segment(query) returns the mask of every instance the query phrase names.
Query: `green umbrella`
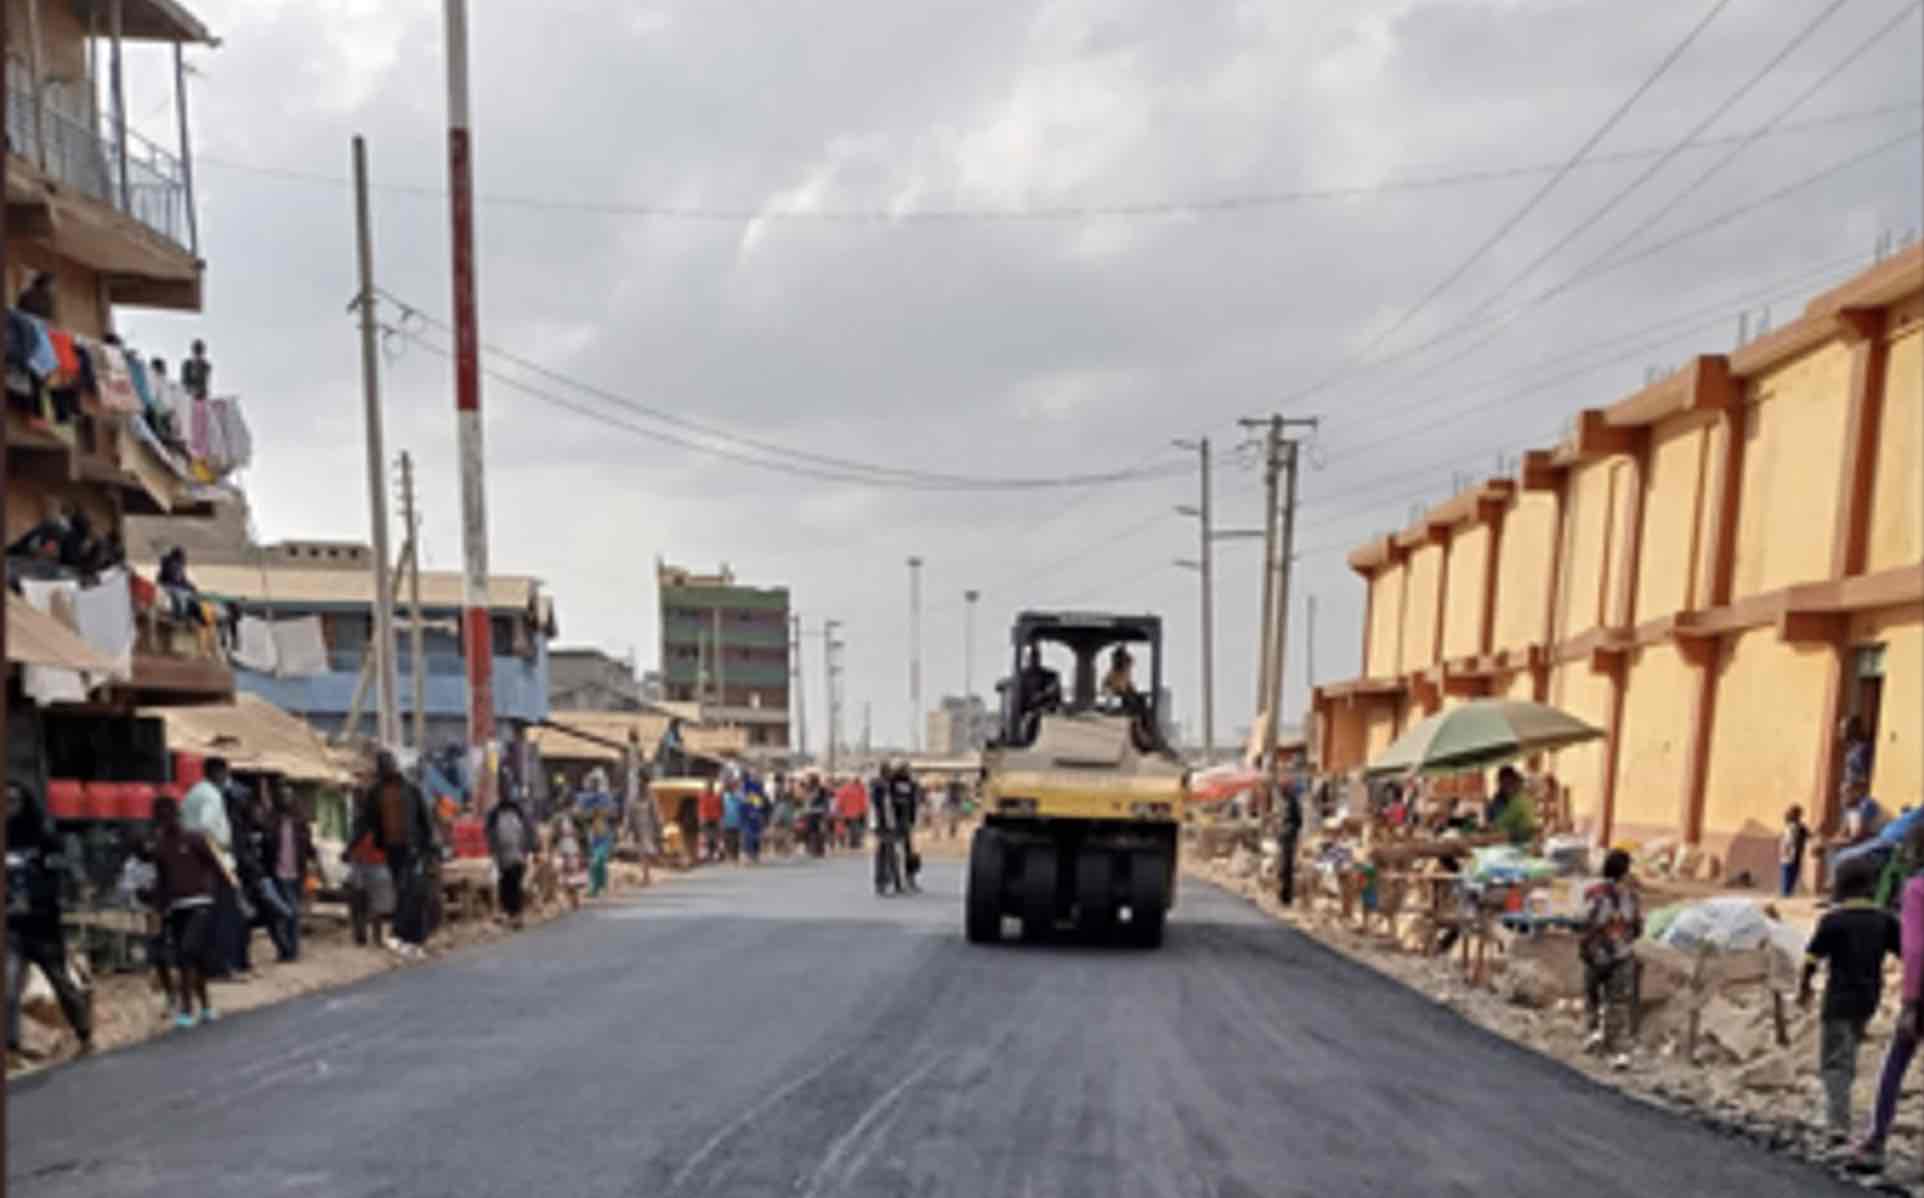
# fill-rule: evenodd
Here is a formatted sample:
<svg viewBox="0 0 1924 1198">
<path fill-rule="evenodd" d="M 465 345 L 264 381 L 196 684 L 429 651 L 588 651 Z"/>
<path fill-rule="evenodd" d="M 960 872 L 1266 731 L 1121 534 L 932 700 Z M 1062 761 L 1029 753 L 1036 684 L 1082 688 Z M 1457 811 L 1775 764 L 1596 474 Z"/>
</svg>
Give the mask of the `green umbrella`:
<svg viewBox="0 0 1924 1198">
<path fill-rule="evenodd" d="M 1603 731 L 1547 705 L 1513 700 L 1479 699 L 1460 704 L 1411 727 L 1365 768 L 1368 775 L 1458 771 L 1483 768 L 1534 753 L 1553 750 L 1603 737 Z"/>
</svg>

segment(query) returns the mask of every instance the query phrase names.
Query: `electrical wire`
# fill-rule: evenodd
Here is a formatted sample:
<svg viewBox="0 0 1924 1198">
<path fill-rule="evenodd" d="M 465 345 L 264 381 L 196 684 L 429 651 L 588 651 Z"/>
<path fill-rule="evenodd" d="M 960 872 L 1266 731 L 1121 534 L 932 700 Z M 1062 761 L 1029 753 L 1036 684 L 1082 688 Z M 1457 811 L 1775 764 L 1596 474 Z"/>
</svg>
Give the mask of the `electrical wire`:
<svg viewBox="0 0 1924 1198">
<path fill-rule="evenodd" d="M 1673 66 L 1731 1 L 1715 0 L 1698 21 L 1616 109 L 1596 128 L 1558 169 L 1473 250 L 1411 306 L 1405 307 L 1389 325 L 1375 334 L 1334 373 L 1309 386 L 1292 399 L 1318 393 L 1356 370 L 1359 358 L 1372 354 L 1453 286 L 1524 221 Z"/>
<path fill-rule="evenodd" d="M 1367 365 L 1372 368 L 1404 361 L 1491 321 L 1506 325 L 1534 311 L 1549 300 L 1726 225 L 1851 170 L 1919 138 L 1924 128 L 1917 128 L 1885 140 L 1730 209 L 1626 255 L 1571 273 L 1555 284 L 1529 295 L 1509 311 L 1493 317 L 1466 318 L 1450 325 L 1422 341 L 1393 352 Z M 1283 404 L 1297 401 L 1312 393 L 1307 386 L 1285 397 Z"/>
<path fill-rule="evenodd" d="M 1584 263 L 1578 270 L 1593 269 L 1620 253 L 1718 175 L 1765 134 L 1882 42 L 1901 24 L 1924 10 L 1924 4 L 1908 3 L 1857 46 L 1782 107 L 1764 124 L 1736 143 L 1728 152 L 1675 194 L 1652 216 L 1639 223 L 1605 249 Z M 1524 271 L 1486 302 L 1494 302 L 1509 286 L 1522 280 L 1531 271 Z M 1577 230 L 1579 234 L 1590 226 L 1586 224 Z M 1569 237 L 1558 245 L 1568 244 Z"/>
<path fill-rule="evenodd" d="M 1481 315 L 1568 246 L 1592 229 L 1629 197 L 1666 168 L 1675 158 L 1755 89 L 1842 8 L 1848 0 L 1835 0 L 1804 25 L 1770 58 L 1665 152 L 1492 292 L 1468 314 L 1473 317 Z M 1757 130 L 1767 131 L 1883 38 L 1896 21 L 1890 22 L 1871 36 Z M 1664 207 L 1672 209 L 1747 148 L 1752 140 L 1741 140 L 1734 149 L 1697 180 L 1675 196 Z M 1645 229 L 1648 222 L 1596 258 L 1605 261 Z M 1897 18 L 1907 17 L 1915 6 L 1908 6 Z"/>
<path fill-rule="evenodd" d="M 1477 169 L 1414 176 L 1371 183 L 1247 192 L 1213 197 L 1086 205 L 1050 205 L 996 208 L 965 206 L 914 209 L 863 207 L 805 209 L 740 206 L 673 205 L 664 203 L 584 200 L 485 192 L 475 198 L 483 207 L 719 224 L 738 224 L 763 220 L 838 225 L 893 225 L 983 223 L 1042 223 L 1090 220 L 1209 217 L 1262 211 L 1318 202 L 1335 202 L 1506 182 L 1557 173 L 1568 161 Z M 352 185 L 347 177 L 326 172 L 242 162 L 213 155 L 195 154 L 195 165 L 249 175 L 344 188 Z M 1915 111 L 1920 106 L 1912 101 L 1850 110 L 1781 127 L 1764 136 L 1792 136 L 1809 131 Z M 1646 159 L 1668 152 L 1668 146 L 1647 146 L 1587 156 L 1578 169 Z M 423 184 L 373 183 L 372 192 L 445 200 L 445 188 Z M 1742 140 L 1749 133 L 1735 133 L 1694 142 L 1690 149 L 1709 148 Z"/>
<path fill-rule="evenodd" d="M 775 457 L 764 458 L 633 425 L 622 425 L 633 431 L 683 447 L 741 462 L 841 481 L 907 489 L 955 491 L 1031 491 L 1104 486 L 1173 476 L 1188 469 L 1186 462 L 1077 475 L 1026 477 L 978 477 L 912 470 L 837 457 L 752 438 L 648 405 L 545 367 L 499 347 L 483 343 L 482 351 L 545 379 L 661 423 Z M 444 333 L 452 333 L 452 326 L 386 291 L 376 293 L 403 312 L 401 326 L 386 326 L 402 337 L 440 354 L 449 352 L 422 339 L 405 327 L 411 316 Z M 556 397 L 497 370 L 488 370 L 488 375 L 535 397 L 556 401 Z M 795 463 L 812 463 L 806 472 Z"/>
</svg>

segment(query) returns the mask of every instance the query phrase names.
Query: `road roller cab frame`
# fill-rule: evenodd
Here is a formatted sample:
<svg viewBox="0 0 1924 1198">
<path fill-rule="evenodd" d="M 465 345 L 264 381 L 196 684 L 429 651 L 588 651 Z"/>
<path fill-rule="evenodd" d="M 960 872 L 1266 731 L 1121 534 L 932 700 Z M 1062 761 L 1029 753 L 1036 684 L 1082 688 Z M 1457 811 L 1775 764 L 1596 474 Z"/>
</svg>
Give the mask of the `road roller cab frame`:
<svg viewBox="0 0 1924 1198">
<path fill-rule="evenodd" d="M 1004 916 L 1020 918 L 1025 938 L 1036 939 L 1070 924 L 1095 939 L 1121 938 L 1146 948 L 1161 944 L 1166 913 L 1174 904 L 1177 844 L 1185 790 L 1185 769 L 1161 737 L 1161 620 L 1153 615 L 1024 612 L 1012 626 L 1013 673 L 1002 683 L 1001 729 L 984 754 L 982 796 L 984 820 L 972 843 L 965 904 L 967 936 L 977 944 L 1000 940 Z M 1099 658 L 1119 646 L 1148 656 L 1148 686 L 1122 695 L 1098 687 Z M 1038 661 L 1044 649 L 1053 645 L 1074 660 L 1069 687 Z"/>
</svg>

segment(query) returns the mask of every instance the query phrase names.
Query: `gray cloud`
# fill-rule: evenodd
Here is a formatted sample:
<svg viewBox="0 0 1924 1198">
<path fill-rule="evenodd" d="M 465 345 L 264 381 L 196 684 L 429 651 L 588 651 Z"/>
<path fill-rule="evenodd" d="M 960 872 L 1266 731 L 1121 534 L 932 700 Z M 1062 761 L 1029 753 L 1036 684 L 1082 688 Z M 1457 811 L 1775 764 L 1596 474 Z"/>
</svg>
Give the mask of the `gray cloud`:
<svg viewBox="0 0 1924 1198">
<path fill-rule="evenodd" d="M 1560 161 L 1647 74 L 1701 10 L 1594 2 L 1233 4 L 632 5 L 525 1 L 474 6 L 477 170 L 484 194 L 757 211 L 1097 205 L 1210 198 Z M 1167 439 L 1209 433 L 1224 451 L 1240 438 L 1232 422 L 1329 373 L 1449 270 L 1539 184 L 1530 178 L 1211 215 L 1044 221 L 675 220 L 489 203 L 479 213 L 484 337 L 560 373 L 765 440 L 909 468 L 980 474 L 1068 474 L 1178 458 Z M 926 555 L 928 697 L 960 685 L 962 588 L 981 586 L 978 684 L 1000 664 L 1001 627 L 1018 606 L 1077 601 L 1165 611 L 1182 715 L 1198 715 L 1194 578 L 1166 563 L 1193 550 L 1194 526 L 1158 511 L 1193 498 L 1190 478 L 1145 481 L 1090 494 L 929 494 L 868 491 L 724 463 L 619 432 L 487 383 L 494 566 L 542 574 L 557 592 L 568 638 L 654 655 L 652 558 L 731 563 L 748 579 L 789 583 L 806 618 L 846 620 L 852 727 L 872 699 L 878 736 L 898 742 L 906 730 L 907 553 Z M 249 490 L 267 535 L 365 535 L 349 198 L 341 184 L 264 173 L 266 167 L 344 177 L 351 133 L 367 134 L 378 181 L 438 188 L 444 175 L 439 4 L 314 5 L 205 0 L 196 7 L 227 43 L 200 56 L 194 101 L 210 274 L 204 318 L 134 315 L 131 330 L 157 349 L 204 333 L 226 384 L 246 394 L 260 449 Z M 1347 381 L 1298 406 L 1325 415 L 1324 468 L 1305 477 L 1300 592 L 1319 596 L 1318 669 L 1327 678 L 1355 670 L 1361 591 L 1334 550 L 1403 521 L 1408 505 L 1555 428 L 1567 413 L 1633 389 L 1646 365 L 1728 345 L 1737 318 L 1509 402 L 1488 402 L 1557 369 L 1480 387 L 1548 357 L 1857 253 L 1919 210 L 1918 151 L 1905 149 L 1547 304 L 1459 363 L 1439 352 Z M 1601 149 L 1664 145 L 1709 111 L 1810 17 L 1802 6 L 1735 3 Z M 410 347 L 388 364 L 388 444 L 420 458 L 433 564 L 459 564 L 450 372 L 444 360 Z M 1917 123 L 1903 112 L 1764 141 L 1654 229 L 1679 230 Z M 1642 167 L 1624 161 L 1579 170 L 1491 257 L 1391 343 L 1408 344 L 1448 326 Z M 384 189 L 375 204 L 382 285 L 439 316 L 449 308 L 444 200 Z M 1254 679 L 1255 549 L 1224 547 L 1220 588 L 1219 739 L 1246 717 Z M 1750 128 L 1901 5 L 1863 0 L 1843 12 L 1713 132 Z M 1918 100 L 1916 23 L 1814 99 L 1801 117 Z M 1693 150 L 1524 288 L 1545 287 L 1652 211 L 1712 159 Z M 1254 476 L 1225 466 L 1218 494 L 1226 524 L 1258 520 Z M 1290 710 L 1302 710 L 1301 610 L 1294 615 Z M 809 649 L 811 725 L 820 730 L 820 655 Z M 1457 410 L 1462 420 L 1406 436 L 1398 431 Z"/>
</svg>

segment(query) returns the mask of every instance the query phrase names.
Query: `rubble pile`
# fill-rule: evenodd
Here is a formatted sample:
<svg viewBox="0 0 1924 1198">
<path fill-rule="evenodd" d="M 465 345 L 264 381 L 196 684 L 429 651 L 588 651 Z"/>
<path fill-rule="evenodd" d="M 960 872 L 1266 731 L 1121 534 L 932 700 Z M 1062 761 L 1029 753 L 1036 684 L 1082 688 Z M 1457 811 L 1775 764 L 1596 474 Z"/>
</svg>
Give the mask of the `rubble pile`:
<svg viewBox="0 0 1924 1198">
<path fill-rule="evenodd" d="M 1186 868 L 1345 955 L 1422 993 L 1479 1025 L 1646 1101 L 1770 1149 L 1835 1168 L 1838 1159 L 1822 1128 L 1822 1088 L 1817 1074 L 1819 1023 L 1815 1007 L 1801 1009 L 1794 1000 L 1799 956 L 1785 947 L 1809 929 L 1783 929 L 1769 943 L 1736 951 L 1686 951 L 1648 939 L 1638 944 L 1642 1000 L 1629 1069 L 1615 1070 L 1587 1051 L 1582 969 L 1574 936 L 1506 936 L 1481 985 L 1472 985 L 1453 955 L 1425 956 L 1398 950 L 1405 937 L 1360 930 L 1327 900 L 1309 909 L 1280 907 L 1268 879 L 1235 873 L 1230 856 L 1207 861 L 1191 857 Z M 1867 1120 L 1898 1008 L 1896 976 L 1892 976 L 1859 1058 L 1854 1107 L 1860 1122 Z M 1924 1075 L 1909 1073 L 1884 1177 L 1915 1178 L 1924 1164 L 1917 1156 Z"/>
</svg>

